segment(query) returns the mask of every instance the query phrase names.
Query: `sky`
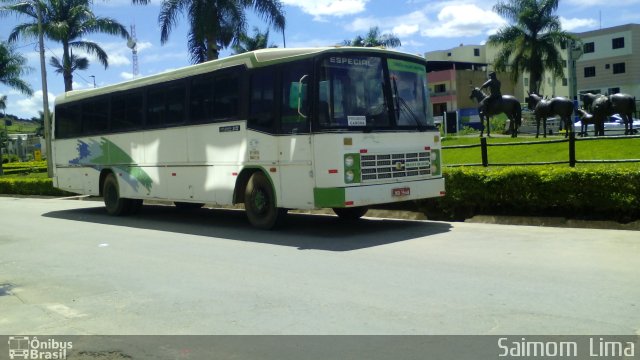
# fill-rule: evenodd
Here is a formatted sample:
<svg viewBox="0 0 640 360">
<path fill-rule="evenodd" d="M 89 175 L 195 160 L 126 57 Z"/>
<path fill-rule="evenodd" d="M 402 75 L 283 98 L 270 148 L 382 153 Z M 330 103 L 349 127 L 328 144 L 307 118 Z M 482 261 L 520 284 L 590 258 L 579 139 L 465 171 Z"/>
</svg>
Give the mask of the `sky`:
<svg viewBox="0 0 640 360">
<path fill-rule="evenodd" d="M 491 10 L 496 1 L 477 0 L 282 0 L 286 17 L 286 29 L 284 35 L 287 47 L 331 46 L 367 33 L 370 27 L 378 26 L 382 33 L 392 33 L 400 38 L 402 45 L 398 50 L 414 54 L 423 54 L 430 51 L 451 49 L 460 45 L 480 45 L 485 43 L 488 36 L 509 23 Z M 147 6 L 131 5 L 131 0 L 95 0 L 93 11 L 97 16 L 114 18 L 128 28 L 135 24 L 138 51 L 139 77 L 168 71 L 190 65 L 187 44 L 188 20 L 181 15 L 166 44 L 161 45 L 158 17 L 162 0 L 152 0 Z M 558 11 L 564 31 L 582 32 L 631 23 L 640 23 L 640 0 L 561 0 Z M 109 54 L 109 65 L 106 70 L 92 55 L 87 55 L 90 61 L 89 69 L 74 73 L 74 89 L 86 89 L 95 86 L 99 87 L 132 79 L 132 55 L 123 38 L 92 33 L 84 39 L 96 42 Z M 23 78 L 36 91 L 32 97 L 25 96 L 12 89 L 0 85 L 0 95 L 8 95 L 6 112 L 27 119 L 36 116 L 41 109 L 43 96 L 36 39 L 22 39 L 15 44 L 17 51 L 27 58 L 32 70 Z M 52 109 L 55 97 L 64 92 L 63 77 L 47 66 L 48 92 Z M 9 15 L 0 18 L 0 40 L 4 41 L 15 26 L 29 20 Z M 47 64 L 51 56 L 62 57 L 62 47 L 57 43 L 45 41 Z M 254 26 L 263 31 L 269 29 L 267 24 L 249 10 L 249 33 Z M 283 48 L 283 35 L 280 31 L 270 30 L 270 43 Z M 222 50 L 221 57 L 230 56 L 230 50 Z"/>
</svg>

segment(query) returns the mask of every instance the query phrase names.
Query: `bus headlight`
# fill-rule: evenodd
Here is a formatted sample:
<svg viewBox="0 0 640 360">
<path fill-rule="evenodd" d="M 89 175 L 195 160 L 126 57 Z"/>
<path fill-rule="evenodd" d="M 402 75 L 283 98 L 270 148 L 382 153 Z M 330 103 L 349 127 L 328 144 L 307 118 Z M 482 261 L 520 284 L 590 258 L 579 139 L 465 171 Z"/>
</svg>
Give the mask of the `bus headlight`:
<svg viewBox="0 0 640 360">
<path fill-rule="evenodd" d="M 352 183 L 354 180 L 355 176 L 353 171 L 349 170 L 345 173 L 345 182 L 348 183 Z"/>
<path fill-rule="evenodd" d="M 353 156 L 346 156 L 344 161 L 345 163 L 345 167 L 348 168 L 352 168 L 354 164 L 354 160 Z"/>
</svg>

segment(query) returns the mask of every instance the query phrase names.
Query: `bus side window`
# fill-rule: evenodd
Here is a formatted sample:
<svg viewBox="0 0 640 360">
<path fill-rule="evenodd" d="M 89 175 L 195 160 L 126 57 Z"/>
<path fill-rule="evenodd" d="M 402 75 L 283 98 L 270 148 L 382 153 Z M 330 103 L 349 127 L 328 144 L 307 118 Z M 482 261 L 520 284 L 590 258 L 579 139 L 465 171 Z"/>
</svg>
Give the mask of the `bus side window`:
<svg viewBox="0 0 640 360">
<path fill-rule="evenodd" d="M 253 73 L 251 77 L 250 108 L 250 112 L 248 122 L 248 127 L 259 130 L 268 131 L 272 131 L 274 123 L 274 109 L 275 111 L 274 95 L 275 75 L 272 68 L 267 70 L 259 70 Z"/>
<path fill-rule="evenodd" d="M 239 101 L 239 76 L 232 74 L 227 75 L 223 75 L 216 78 L 215 83 L 215 92 L 213 110 L 213 117 L 216 119 L 232 119 L 238 117 Z"/>
<path fill-rule="evenodd" d="M 96 134 L 108 132 L 108 127 L 109 103 L 107 98 L 99 97 L 83 102 L 82 105 L 83 129 L 83 134 Z"/>
<path fill-rule="evenodd" d="M 193 123 L 199 123 L 211 121 L 213 117 L 214 107 L 213 96 L 214 98 L 213 83 L 213 78 L 209 76 L 203 77 L 196 78 L 191 81 L 190 94 L 190 117 L 189 121 Z"/>
<path fill-rule="evenodd" d="M 143 94 L 139 90 L 134 92 L 128 92 L 124 94 L 114 95 L 111 100 L 111 130 L 116 132 L 121 131 L 131 130 L 141 127 L 143 120 Z"/>
<path fill-rule="evenodd" d="M 55 133 L 57 138 L 69 138 L 81 135 L 82 127 L 80 112 L 80 105 L 62 105 L 57 107 L 56 106 L 55 121 Z"/>
<path fill-rule="evenodd" d="M 185 108 L 185 99 L 186 87 L 183 81 L 178 83 L 170 84 L 149 90 L 147 98 L 147 112 L 146 125 L 149 127 L 158 127 L 175 124 L 179 124 L 184 122 Z"/>
<path fill-rule="evenodd" d="M 300 112 L 304 115 L 308 115 L 308 95 L 308 86 L 309 80 L 308 76 L 311 70 L 308 62 L 292 64 L 282 71 L 282 90 L 281 97 L 282 101 L 281 108 L 281 129 L 282 133 L 303 133 L 309 131 L 308 123 L 307 119 L 300 114 Z M 306 74 L 307 76 L 301 83 L 301 80 Z"/>
</svg>

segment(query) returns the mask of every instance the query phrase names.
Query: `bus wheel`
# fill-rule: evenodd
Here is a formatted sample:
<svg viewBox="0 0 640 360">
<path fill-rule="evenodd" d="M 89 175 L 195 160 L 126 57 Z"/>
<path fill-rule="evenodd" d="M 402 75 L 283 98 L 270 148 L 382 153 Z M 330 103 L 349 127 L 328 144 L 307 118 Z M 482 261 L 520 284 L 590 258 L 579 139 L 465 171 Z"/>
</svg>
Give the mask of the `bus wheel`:
<svg viewBox="0 0 640 360">
<path fill-rule="evenodd" d="M 272 229 L 280 225 L 287 213 L 287 209 L 277 208 L 276 203 L 275 195 L 270 183 L 264 174 L 260 172 L 256 172 L 250 178 L 245 190 L 245 194 L 244 201 L 246 213 L 249 220 L 252 225 L 258 228 L 267 230 Z"/>
<path fill-rule="evenodd" d="M 118 216 L 128 215 L 131 206 L 131 202 L 129 199 L 121 198 L 119 193 L 119 189 L 118 185 L 117 180 L 113 174 L 108 174 L 104 181 L 103 188 L 103 196 L 106 209 L 109 215 Z"/>
<path fill-rule="evenodd" d="M 346 220 L 353 221 L 359 219 L 367 213 L 369 207 L 363 206 L 359 207 L 343 208 L 333 208 L 334 213 L 341 219 Z"/>
<path fill-rule="evenodd" d="M 174 202 L 174 204 L 177 209 L 184 210 L 194 210 L 202 208 L 205 204 L 204 203 L 200 203 L 180 202 Z"/>
</svg>

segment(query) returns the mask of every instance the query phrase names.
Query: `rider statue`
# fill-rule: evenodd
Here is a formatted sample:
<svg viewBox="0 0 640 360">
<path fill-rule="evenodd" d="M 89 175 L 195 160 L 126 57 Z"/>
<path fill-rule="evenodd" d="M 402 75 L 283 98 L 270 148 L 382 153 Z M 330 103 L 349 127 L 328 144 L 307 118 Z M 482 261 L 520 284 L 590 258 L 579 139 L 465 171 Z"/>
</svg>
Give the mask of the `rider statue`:
<svg viewBox="0 0 640 360">
<path fill-rule="evenodd" d="M 488 74 L 489 78 L 481 87 L 481 89 L 489 88 L 491 94 L 480 102 L 480 108 L 487 112 L 491 113 L 494 108 L 498 107 L 502 98 L 501 89 L 501 82 L 497 79 L 495 71 Z"/>
</svg>

